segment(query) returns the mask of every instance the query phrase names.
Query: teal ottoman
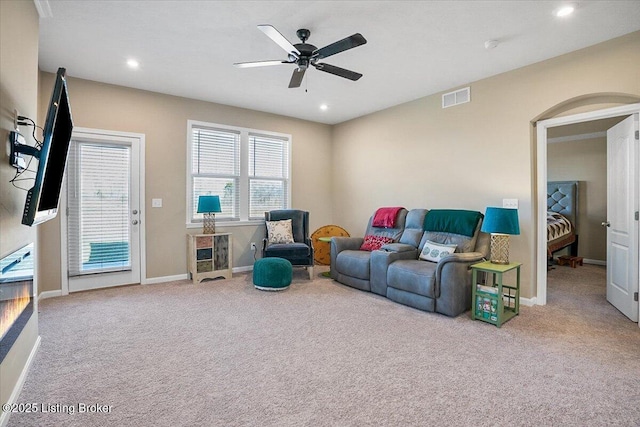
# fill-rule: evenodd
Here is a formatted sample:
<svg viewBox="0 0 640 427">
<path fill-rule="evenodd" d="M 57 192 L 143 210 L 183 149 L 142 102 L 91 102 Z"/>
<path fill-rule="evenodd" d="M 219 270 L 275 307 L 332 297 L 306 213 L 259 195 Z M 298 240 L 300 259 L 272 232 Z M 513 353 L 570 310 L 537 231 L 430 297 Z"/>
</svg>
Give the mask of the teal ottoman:
<svg viewBox="0 0 640 427">
<path fill-rule="evenodd" d="M 271 291 L 277 291 L 286 289 L 290 286 L 292 279 L 292 264 L 286 259 L 276 257 L 260 258 L 254 263 L 253 274 L 253 283 L 256 289 Z"/>
</svg>

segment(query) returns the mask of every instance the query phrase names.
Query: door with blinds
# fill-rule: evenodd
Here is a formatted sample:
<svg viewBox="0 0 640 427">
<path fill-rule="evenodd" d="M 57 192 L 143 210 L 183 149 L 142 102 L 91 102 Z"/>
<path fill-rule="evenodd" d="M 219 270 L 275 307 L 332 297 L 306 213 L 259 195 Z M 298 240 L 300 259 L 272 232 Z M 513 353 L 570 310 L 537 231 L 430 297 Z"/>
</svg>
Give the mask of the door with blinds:
<svg viewBox="0 0 640 427">
<path fill-rule="evenodd" d="M 140 146 L 138 138 L 125 136 L 82 133 L 74 133 L 70 148 L 67 169 L 67 264 L 69 292 L 140 283 L 140 210 L 139 157 Z"/>
</svg>

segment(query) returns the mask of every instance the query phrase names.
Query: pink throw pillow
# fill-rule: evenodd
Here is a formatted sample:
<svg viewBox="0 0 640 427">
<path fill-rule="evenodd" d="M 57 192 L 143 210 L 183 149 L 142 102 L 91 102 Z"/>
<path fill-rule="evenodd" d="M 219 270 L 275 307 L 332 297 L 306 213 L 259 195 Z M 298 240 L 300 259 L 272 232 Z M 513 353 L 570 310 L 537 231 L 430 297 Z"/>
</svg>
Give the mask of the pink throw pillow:
<svg viewBox="0 0 640 427">
<path fill-rule="evenodd" d="M 393 242 L 393 239 L 388 237 L 372 235 L 368 235 L 364 237 L 364 241 L 360 248 L 360 250 L 368 251 L 372 251 L 380 249 L 384 245 Z"/>
</svg>

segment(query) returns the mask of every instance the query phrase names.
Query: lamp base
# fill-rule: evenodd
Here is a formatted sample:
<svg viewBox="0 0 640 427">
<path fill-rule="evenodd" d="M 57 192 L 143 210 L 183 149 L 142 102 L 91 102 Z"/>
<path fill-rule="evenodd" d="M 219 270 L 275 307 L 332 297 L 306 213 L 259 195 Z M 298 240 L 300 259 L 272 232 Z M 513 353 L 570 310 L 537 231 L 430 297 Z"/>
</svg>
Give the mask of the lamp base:
<svg viewBox="0 0 640 427">
<path fill-rule="evenodd" d="M 503 234 L 491 234 L 491 263 L 504 265 L 509 264 L 509 235 Z"/>
<path fill-rule="evenodd" d="M 215 234 L 215 213 L 204 213 L 203 216 L 203 234 Z"/>
</svg>

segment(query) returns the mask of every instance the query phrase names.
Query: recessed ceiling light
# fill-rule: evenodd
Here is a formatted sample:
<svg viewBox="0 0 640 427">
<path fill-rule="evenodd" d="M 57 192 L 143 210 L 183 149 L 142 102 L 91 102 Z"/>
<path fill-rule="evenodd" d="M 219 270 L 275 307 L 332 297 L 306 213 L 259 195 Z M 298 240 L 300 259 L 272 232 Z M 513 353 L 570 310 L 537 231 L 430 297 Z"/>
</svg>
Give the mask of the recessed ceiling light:
<svg viewBox="0 0 640 427">
<path fill-rule="evenodd" d="M 322 104 L 321 103 L 320 108 L 322 111 L 326 111 L 328 109 L 328 105 L 326 104 Z"/>
<path fill-rule="evenodd" d="M 572 14 L 576 8 L 572 5 L 566 5 L 556 10 L 555 15 L 558 17 L 565 17 Z"/>
<path fill-rule="evenodd" d="M 137 60 L 133 59 L 128 59 L 127 61 L 127 65 L 131 68 L 135 69 L 139 68 L 139 63 Z"/>
<path fill-rule="evenodd" d="M 499 43 L 498 40 L 492 40 L 494 39 L 485 41 L 484 45 L 487 50 L 496 48 L 497 47 Z"/>
</svg>

